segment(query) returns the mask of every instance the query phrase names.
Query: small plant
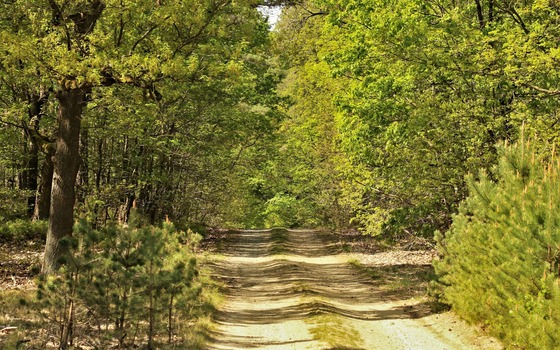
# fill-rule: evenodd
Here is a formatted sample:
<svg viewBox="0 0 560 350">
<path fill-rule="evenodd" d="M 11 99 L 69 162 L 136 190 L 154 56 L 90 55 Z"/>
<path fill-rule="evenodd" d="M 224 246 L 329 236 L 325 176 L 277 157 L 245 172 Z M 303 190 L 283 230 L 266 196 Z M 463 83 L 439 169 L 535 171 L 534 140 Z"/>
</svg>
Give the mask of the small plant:
<svg viewBox="0 0 560 350">
<path fill-rule="evenodd" d="M 73 346 L 81 334 L 95 334 L 95 341 L 88 345 L 103 348 L 113 346 L 124 348 L 144 343 L 147 349 L 154 349 L 164 342 L 171 344 L 177 343 L 177 318 L 186 319 L 201 291 L 201 286 L 195 281 L 198 275 L 197 261 L 192 252 L 197 236 L 191 232 L 180 232 L 168 221 L 160 227 L 140 225 L 136 219 L 131 219 L 128 227 L 112 226 L 100 232 L 94 230 L 84 221 L 76 226 L 74 237 L 64 242 L 70 246 L 71 254 L 65 257 L 60 272 L 57 276 L 43 277 L 39 284 L 38 295 L 44 306 L 43 314 L 50 324 L 56 326 L 52 329 L 62 349 Z"/>
<path fill-rule="evenodd" d="M 312 325 L 310 332 L 314 340 L 320 341 L 328 344 L 329 349 L 357 349 L 362 348 L 363 340 L 358 331 L 345 323 L 341 316 L 330 314 L 323 314 L 310 317 L 305 322 Z"/>
<path fill-rule="evenodd" d="M 500 162 L 492 175 L 482 172 L 477 179 L 472 176 L 468 178 L 470 196 L 461 204 L 459 212 L 454 218 L 452 227 L 445 235 L 438 233 L 436 237 L 442 258 L 434 264 L 439 277 L 439 287 L 433 291 L 470 322 L 484 323 L 490 331 L 510 344 L 526 349 L 558 349 L 560 345 L 560 334 L 557 329 L 560 322 L 560 290 L 558 282 L 560 275 L 560 158 L 554 154 L 548 157 L 539 156 L 534 146 L 526 142 L 514 145 L 500 147 Z"/>
</svg>

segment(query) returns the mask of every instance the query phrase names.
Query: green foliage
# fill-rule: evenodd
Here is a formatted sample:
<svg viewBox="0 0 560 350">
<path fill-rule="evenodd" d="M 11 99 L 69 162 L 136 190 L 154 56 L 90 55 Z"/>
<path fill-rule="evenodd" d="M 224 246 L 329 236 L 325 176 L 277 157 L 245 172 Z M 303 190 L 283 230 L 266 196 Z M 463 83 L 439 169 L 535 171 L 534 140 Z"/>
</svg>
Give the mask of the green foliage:
<svg viewBox="0 0 560 350">
<path fill-rule="evenodd" d="M 43 241 L 45 240 L 48 223 L 44 221 L 33 221 L 18 219 L 0 224 L 0 242 L 10 242 Z"/>
<path fill-rule="evenodd" d="M 77 183 L 77 214 L 91 221 L 94 227 L 100 227 L 112 220 L 125 223 L 133 203 L 155 223 L 167 216 L 189 224 L 222 225 L 226 222 L 240 225 L 240 214 L 232 210 L 227 198 L 244 190 L 244 177 L 237 174 L 236 168 L 242 165 L 251 167 L 257 162 L 250 150 L 264 145 L 280 117 L 276 88 L 280 74 L 271 58 L 268 27 L 253 1 L 111 1 L 45 2 L 31 0 L 0 3 L 0 37 L 4 47 L 0 55 L 0 105 L 3 111 L 0 120 L 0 203 L 4 204 L 4 189 L 12 197 L 15 187 L 24 188 L 26 178 L 50 181 L 38 175 L 40 167 L 47 164 L 44 147 L 54 139 L 60 102 L 55 92 L 62 90 L 82 90 L 88 93 L 84 106 L 80 147 L 81 167 Z M 28 148 L 36 142 L 39 164 L 28 164 Z M 80 27 L 91 15 L 99 16 L 84 33 Z M 8 208 L 20 210 L 25 203 L 24 199 L 15 206 L 1 205 L 0 218 Z M 36 187 L 28 195 L 35 196 Z M 240 207 L 247 207 L 241 199 Z"/>
<path fill-rule="evenodd" d="M 295 197 L 288 195 L 278 194 L 266 202 L 266 206 L 263 214 L 265 227 L 284 227 L 288 228 L 309 226 L 313 224 L 313 214 L 308 212 L 310 206 L 306 206 L 303 201 L 298 201 Z"/>
<path fill-rule="evenodd" d="M 171 223 L 165 223 L 160 227 L 138 225 L 133 219 L 128 227 L 112 226 L 100 232 L 93 230 L 84 222 L 77 224 L 74 237 L 65 243 L 70 245 L 72 254 L 66 257 L 59 275 L 44 277 L 39 285 L 38 297 L 43 303 L 45 316 L 63 347 L 73 344 L 80 334 L 97 332 L 97 346 L 106 347 L 116 340 L 120 347 L 143 343 L 151 350 L 164 343 L 185 345 L 185 334 L 178 334 L 177 322 L 187 322 L 203 288 L 197 280 L 198 272 L 196 259 L 192 251 L 193 245 L 200 239 L 193 232 L 178 232 Z"/>
<path fill-rule="evenodd" d="M 559 125 L 556 121 L 558 82 L 557 44 L 553 39 L 560 31 L 556 16 L 558 6 L 545 0 L 522 3 L 481 2 L 480 12 L 473 3 L 399 0 L 387 2 L 320 0 L 306 2 L 303 9 L 287 9 L 277 27 L 282 60 L 290 70 L 282 88 L 292 99 L 289 122 L 284 125 L 286 133 L 285 148 L 294 150 L 281 160 L 297 172 L 301 169 L 308 171 L 307 178 L 317 179 L 306 183 L 311 193 L 305 195 L 315 199 L 318 193 L 327 193 L 332 208 L 343 209 L 365 233 L 375 235 L 384 233 L 397 238 L 406 235 L 431 236 L 434 229 L 447 230 L 460 201 L 466 196 L 465 174 L 496 164 L 496 144 L 504 140 L 516 141 L 522 121 L 545 140 L 557 140 Z M 324 125 L 328 133 L 321 133 L 315 125 Z M 321 145 L 333 142 L 331 152 Z M 336 210 L 327 213 L 334 217 Z"/>
<path fill-rule="evenodd" d="M 470 196 L 460 206 L 459 214 L 455 216 L 450 231 L 443 235 L 438 235 L 440 253 L 444 257 L 435 264 L 444 291 L 444 300 L 469 321 L 488 325 L 491 332 L 510 343 L 526 349 L 554 349 L 560 347 L 560 338 L 557 329 L 560 319 L 560 289 L 558 285 L 560 261 L 560 252 L 558 244 L 560 240 L 560 158 L 555 154 L 545 157 L 536 153 L 536 147 L 528 142 L 499 147 L 500 159 L 498 166 L 490 175 L 482 171 L 477 179 L 473 175 L 468 178 Z"/>
<path fill-rule="evenodd" d="M 0 187 L 0 222 L 3 222 L 20 218 L 24 216 L 27 209 L 27 204 L 26 200 L 29 193 L 26 192 L 28 191 L 11 188 Z"/>
<path fill-rule="evenodd" d="M 252 222 L 252 226 L 317 227 L 344 227 L 348 225 L 350 216 L 347 205 L 342 204 L 341 188 L 343 180 L 340 174 L 342 165 L 346 163 L 345 157 L 336 148 L 337 131 L 335 127 L 335 108 L 332 102 L 332 95 L 342 87 L 341 81 L 331 78 L 328 65 L 320 60 L 324 51 L 328 51 L 333 43 L 323 36 L 321 28 L 323 22 L 319 16 L 302 25 L 301 19 L 307 12 L 301 7 L 286 8 L 272 36 L 272 41 L 279 67 L 285 72 L 283 81 L 278 85 L 278 94 L 282 97 L 280 109 L 286 116 L 280 123 L 269 146 L 268 159 L 254 171 L 248 174 L 251 178 L 249 189 L 252 200 L 258 208 Z"/>
</svg>

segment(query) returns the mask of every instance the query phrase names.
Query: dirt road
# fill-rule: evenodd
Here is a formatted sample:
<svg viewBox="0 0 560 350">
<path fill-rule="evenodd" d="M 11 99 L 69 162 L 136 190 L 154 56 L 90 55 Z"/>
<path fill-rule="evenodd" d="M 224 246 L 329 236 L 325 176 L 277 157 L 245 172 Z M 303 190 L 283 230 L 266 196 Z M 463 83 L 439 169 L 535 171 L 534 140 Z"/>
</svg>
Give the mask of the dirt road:
<svg viewBox="0 0 560 350">
<path fill-rule="evenodd" d="M 218 249 L 226 257 L 214 266 L 216 277 L 227 285 L 226 301 L 217 315 L 218 328 L 208 349 L 312 349 L 349 350 L 356 349 L 411 350 L 415 349 L 432 350 L 500 349 L 499 345 L 492 339 L 480 336 L 475 329 L 469 327 L 448 313 L 433 314 L 415 284 L 420 282 L 414 276 L 430 268 L 426 266 L 388 266 L 371 269 L 359 264 L 349 265 L 350 255 L 341 253 L 333 235 L 314 231 L 269 230 L 265 231 L 246 231 L 229 234 Z M 402 279 L 409 270 L 411 278 Z"/>
</svg>

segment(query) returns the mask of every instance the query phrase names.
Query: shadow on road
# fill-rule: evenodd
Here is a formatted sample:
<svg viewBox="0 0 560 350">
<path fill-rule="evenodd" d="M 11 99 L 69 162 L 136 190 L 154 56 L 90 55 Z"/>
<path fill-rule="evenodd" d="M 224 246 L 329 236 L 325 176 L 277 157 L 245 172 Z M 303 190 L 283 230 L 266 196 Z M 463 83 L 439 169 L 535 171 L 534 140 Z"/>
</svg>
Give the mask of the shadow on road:
<svg viewBox="0 0 560 350">
<path fill-rule="evenodd" d="M 221 246 L 220 252 L 227 258 L 212 265 L 215 278 L 222 282 L 223 291 L 229 302 L 217 313 L 215 321 L 220 326 L 214 333 L 211 349 L 285 348 L 290 349 L 304 348 L 313 340 L 311 336 L 294 336 L 291 340 L 289 334 L 278 339 L 273 336 L 268 338 L 261 333 L 273 332 L 275 325 L 304 320 L 321 315 L 334 315 L 349 319 L 369 321 L 422 317 L 430 311 L 427 304 L 403 305 L 385 302 L 402 298 L 402 285 L 391 289 L 384 288 L 391 279 L 396 278 L 406 271 L 412 274 L 425 273 L 430 267 L 405 266 L 380 267 L 373 275 L 352 267 L 340 253 L 340 249 L 336 243 L 334 235 L 325 232 L 272 230 L 233 232 L 227 235 Z M 405 287 L 411 289 L 420 288 L 413 278 Z M 331 350 L 357 349 L 353 347 L 330 347 Z M 246 334 L 251 326 L 258 335 Z"/>
</svg>

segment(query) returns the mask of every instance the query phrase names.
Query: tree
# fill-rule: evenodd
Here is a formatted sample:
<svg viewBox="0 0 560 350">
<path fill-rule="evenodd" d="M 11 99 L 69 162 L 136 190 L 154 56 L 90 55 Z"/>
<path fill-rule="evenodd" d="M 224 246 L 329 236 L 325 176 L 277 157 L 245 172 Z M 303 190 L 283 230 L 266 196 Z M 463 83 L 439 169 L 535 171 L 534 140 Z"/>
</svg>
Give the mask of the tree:
<svg viewBox="0 0 560 350">
<path fill-rule="evenodd" d="M 490 173 L 483 171 L 476 177 L 468 176 L 469 196 L 461 205 L 450 229 L 445 235 L 438 233 L 439 247 L 442 258 L 435 265 L 444 294 L 444 301 L 452 305 L 454 310 L 471 322 L 487 324 L 492 333 L 512 344 L 528 349 L 553 349 L 559 346 L 560 338 L 555 330 L 559 321 L 558 307 L 560 298 L 558 283 L 559 271 L 558 226 L 559 187 L 558 174 L 560 162 L 556 154 L 548 155 L 538 154 L 536 144 L 525 141 L 515 145 L 503 145 L 499 148 L 500 160 L 498 166 Z"/>
<path fill-rule="evenodd" d="M 375 3 L 361 1 L 341 2 L 336 1 L 317 1 L 320 11 L 309 12 L 327 14 L 324 31 L 331 30 L 338 44 L 321 59 L 328 63 L 332 74 L 348 78 L 347 88 L 335 96 L 341 115 L 340 119 L 341 145 L 352 161 L 352 167 L 360 170 L 363 186 L 357 187 L 356 196 L 362 198 L 356 208 L 358 222 L 370 233 L 390 233 L 399 237 L 405 233 L 420 234 L 430 238 L 435 228 L 444 230 L 451 224 L 451 216 L 466 193 L 464 175 L 481 167 L 488 167 L 496 162 L 495 144 L 501 140 L 515 140 L 522 121 L 526 120 L 531 129 L 543 131 L 543 137 L 555 137 L 556 123 L 552 112 L 557 102 L 552 99 L 557 83 L 557 66 L 554 36 L 559 29 L 553 15 L 558 9 L 550 3 L 514 4 L 498 1 L 470 4 L 459 2 L 416 2 L 407 0 Z"/>
<path fill-rule="evenodd" d="M 82 122 L 88 104 L 109 86 L 124 85 L 141 89 L 148 100 L 158 103 L 163 99 L 158 87 L 168 79 L 185 83 L 205 78 L 199 74 L 208 63 L 208 59 L 216 60 L 215 54 L 222 51 L 221 45 L 250 32 L 249 23 L 258 16 L 255 9 L 247 3 L 222 0 L 186 3 L 182 1 L 94 1 L 60 2 L 53 0 L 47 2 L 30 0 L 23 2 L 4 2 L 1 9 L 3 14 L 11 14 L 3 20 L 22 22 L 18 30 L 9 30 L 2 26 L 2 40 L 5 44 L 1 59 L 4 67 L 11 70 L 14 76 L 26 81 L 35 81 L 51 88 L 57 103 L 57 132 L 53 159 L 54 167 L 49 225 L 43 270 L 47 273 L 57 269 L 59 257 L 66 251 L 62 239 L 72 234 L 76 176 L 80 165 L 79 142 Z"/>
<path fill-rule="evenodd" d="M 282 217 L 274 220 L 284 221 L 288 226 L 327 226 L 341 228 L 348 226 L 351 215 L 346 195 L 343 195 L 345 187 L 350 182 L 344 173 L 349 160 L 337 147 L 340 137 L 337 126 L 337 109 L 332 98 L 341 92 L 348 81 L 344 78 L 334 78 L 329 66 L 324 60 L 325 56 L 340 45 L 336 39 L 336 33 L 324 31 L 325 17 L 317 15 L 322 12 L 309 3 L 303 5 L 285 9 L 274 33 L 275 50 L 280 62 L 287 73 L 285 78 L 279 86 L 279 94 L 287 100 L 285 110 L 288 117 L 282 121 L 278 134 L 277 151 L 261 174 L 258 183 L 265 184 L 270 193 L 265 197 L 266 203 L 265 214 Z M 282 206 L 286 206 L 285 211 L 282 216 Z"/>
</svg>

